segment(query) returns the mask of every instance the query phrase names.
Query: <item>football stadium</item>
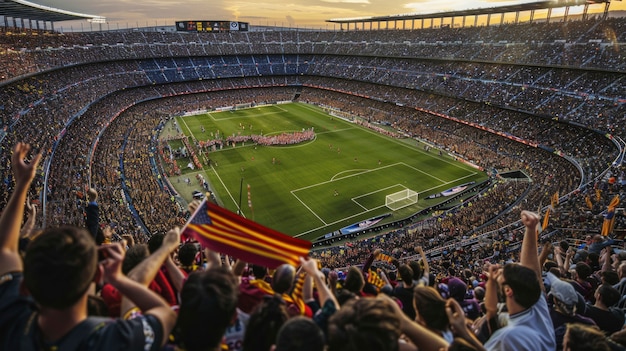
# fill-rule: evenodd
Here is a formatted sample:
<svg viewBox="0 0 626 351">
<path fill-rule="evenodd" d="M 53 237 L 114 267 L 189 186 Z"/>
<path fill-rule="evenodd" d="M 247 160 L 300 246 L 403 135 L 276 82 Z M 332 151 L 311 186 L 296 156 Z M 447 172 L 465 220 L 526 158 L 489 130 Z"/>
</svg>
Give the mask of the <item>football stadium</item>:
<svg viewBox="0 0 626 351">
<path fill-rule="evenodd" d="M 0 216 L 0 349 L 113 350 L 125 345 L 152 350 L 333 350 L 407 349 L 530 350 L 625 350 L 626 220 L 622 202 L 626 196 L 626 128 L 626 15 L 610 7 L 622 1 L 586 0 L 533 1 L 471 9 L 327 19 L 325 29 L 256 24 L 235 18 L 179 19 L 168 25 L 111 29 L 107 18 L 21 0 L 0 0 L 0 118 L 1 169 Z M 83 21 L 80 31 L 60 29 L 64 21 Z M 51 284 L 64 287 L 50 294 Z M 33 325 L 30 312 L 40 314 Z"/>
</svg>

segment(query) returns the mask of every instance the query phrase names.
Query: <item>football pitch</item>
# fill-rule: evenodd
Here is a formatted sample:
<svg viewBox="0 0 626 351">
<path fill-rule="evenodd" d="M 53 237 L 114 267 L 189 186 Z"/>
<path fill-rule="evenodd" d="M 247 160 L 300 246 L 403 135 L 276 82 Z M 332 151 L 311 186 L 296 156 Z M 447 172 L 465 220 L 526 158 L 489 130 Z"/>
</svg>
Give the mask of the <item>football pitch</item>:
<svg viewBox="0 0 626 351">
<path fill-rule="evenodd" d="M 190 199 L 192 190 L 201 190 L 195 179 L 198 172 L 207 180 L 220 205 L 262 224 L 287 234 L 311 240 L 346 226 L 380 215 L 391 214 L 386 221 L 395 221 L 409 216 L 424 208 L 443 202 L 446 198 L 426 199 L 426 196 L 472 181 L 480 181 L 486 178 L 485 174 L 434 150 L 426 151 L 423 145 L 410 138 L 401 139 L 389 137 L 341 118 L 331 116 L 318 107 L 302 103 L 290 103 L 180 117 L 175 120 L 184 134 L 201 141 L 212 139 L 218 134 L 224 136 L 261 134 L 267 136 L 274 134 L 299 132 L 313 128 L 315 135 L 314 139 L 297 144 L 269 146 L 256 145 L 251 141 L 220 147 L 199 157 L 204 168 L 192 170 L 187 168 L 189 159 L 178 159 L 184 177 L 192 179 L 193 187 L 183 183 L 171 182 L 184 197 Z M 407 189 L 419 193 L 419 202 L 393 212 L 385 203 L 386 196 Z"/>
</svg>

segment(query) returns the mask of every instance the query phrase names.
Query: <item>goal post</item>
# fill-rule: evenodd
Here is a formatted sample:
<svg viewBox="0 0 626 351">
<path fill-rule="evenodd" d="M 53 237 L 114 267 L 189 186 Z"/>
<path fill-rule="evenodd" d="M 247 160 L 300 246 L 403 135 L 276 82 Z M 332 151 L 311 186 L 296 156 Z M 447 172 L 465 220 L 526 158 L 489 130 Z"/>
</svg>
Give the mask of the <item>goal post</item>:
<svg viewBox="0 0 626 351">
<path fill-rule="evenodd" d="M 404 189 L 404 190 L 394 193 L 386 195 L 385 202 L 385 206 L 394 211 L 398 210 L 405 207 L 418 203 L 418 193 L 410 189 Z"/>
</svg>

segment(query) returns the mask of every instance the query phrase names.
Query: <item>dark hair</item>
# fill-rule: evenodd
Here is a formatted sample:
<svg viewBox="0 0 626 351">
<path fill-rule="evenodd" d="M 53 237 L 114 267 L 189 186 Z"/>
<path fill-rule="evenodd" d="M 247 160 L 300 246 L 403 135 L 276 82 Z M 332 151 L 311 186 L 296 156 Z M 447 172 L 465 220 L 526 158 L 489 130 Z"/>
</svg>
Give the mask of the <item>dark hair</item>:
<svg viewBox="0 0 626 351">
<path fill-rule="evenodd" d="M 192 266 L 196 257 L 198 250 L 196 244 L 192 243 L 186 243 L 179 249 L 178 254 L 178 258 L 181 266 L 185 267 Z"/>
<path fill-rule="evenodd" d="M 621 297 L 619 291 L 612 286 L 607 284 L 603 284 L 597 288 L 597 291 L 600 296 L 600 301 L 607 307 L 611 307 L 616 305 L 620 301 Z"/>
<path fill-rule="evenodd" d="M 86 229 L 70 226 L 65 226 L 56 228 L 48 228 L 40 235 L 35 238 L 28 246 L 24 260 L 24 283 L 36 302 L 42 306 L 57 309 L 65 309 L 76 303 L 86 292 L 96 273 L 98 256 L 95 240 Z"/>
<path fill-rule="evenodd" d="M 412 271 L 412 280 L 416 280 L 415 281 L 419 280 L 422 276 L 422 269 L 418 261 L 409 261 L 408 264 Z"/>
<path fill-rule="evenodd" d="M 353 299 L 347 303 L 329 319 L 327 338 L 328 351 L 394 351 L 398 350 L 398 339 L 400 335 L 400 319 L 395 315 L 394 307 L 384 300 L 369 298 Z"/>
<path fill-rule="evenodd" d="M 612 285 L 614 285 L 618 283 L 620 279 L 619 278 L 618 273 L 614 271 L 601 271 L 601 276 L 607 284 Z"/>
<path fill-rule="evenodd" d="M 152 235 L 148 241 L 148 248 L 151 255 L 153 253 L 161 247 L 165 235 L 160 233 L 156 233 Z"/>
<path fill-rule="evenodd" d="M 406 283 L 407 284 L 411 285 L 413 281 L 413 272 L 412 268 L 408 265 L 404 264 L 406 265 L 401 265 L 398 269 L 398 273 L 402 281 Z"/>
<path fill-rule="evenodd" d="M 448 328 L 449 324 L 448 318 L 445 309 L 446 302 L 435 288 L 419 286 L 414 289 L 413 301 L 416 311 L 420 318 L 426 325 L 430 329 L 442 331 Z"/>
<path fill-rule="evenodd" d="M 568 347 L 572 351 L 610 351 L 611 349 L 608 344 L 604 333 L 598 329 L 594 327 L 576 323 L 568 323 L 566 327 L 567 329 L 568 340 L 564 347 Z"/>
<path fill-rule="evenodd" d="M 519 304 L 525 308 L 529 308 L 537 302 L 541 294 L 541 289 L 539 280 L 535 271 L 527 267 L 514 263 L 507 263 L 503 269 L 503 276 L 506 283 L 514 292 L 513 299 Z"/>
<path fill-rule="evenodd" d="M 198 271 L 190 274 L 181 291 L 181 302 L 177 321 L 176 330 L 184 347 L 188 351 L 204 350 L 218 347 L 226 330 L 230 324 L 236 311 L 238 292 L 238 285 L 237 278 L 226 268 L 217 266 L 204 271 Z"/>
<path fill-rule="evenodd" d="M 556 262 L 552 261 L 546 261 L 543 266 L 543 271 L 549 272 L 552 268 L 558 268 L 558 264 Z"/>
<path fill-rule="evenodd" d="M 295 278 L 295 268 L 289 264 L 283 264 L 276 269 L 273 275 L 272 279 L 271 286 L 275 293 L 280 294 L 287 293 L 291 288 L 294 282 Z"/>
<path fill-rule="evenodd" d="M 251 269 L 252 271 L 253 276 L 254 274 L 255 279 L 264 279 L 267 274 L 267 268 L 263 266 L 257 265 L 252 265 Z"/>
<path fill-rule="evenodd" d="M 149 251 L 147 245 L 143 244 L 138 244 L 140 245 L 135 245 L 131 247 L 127 250 L 122 263 L 122 273 L 127 274 L 136 266 L 149 256 Z"/>
<path fill-rule="evenodd" d="M 266 299 L 256 306 L 250 316 L 246 329 L 243 342 L 243 351 L 268 351 L 276 339 L 279 330 L 289 318 L 289 316 L 285 302 L 279 296 L 274 296 Z"/>
<path fill-rule="evenodd" d="M 592 271 L 592 270 L 589 265 L 583 262 L 577 262 L 575 270 L 577 275 L 579 279 L 585 280 L 591 275 Z"/>
<path fill-rule="evenodd" d="M 276 339 L 276 351 L 323 351 L 325 346 L 325 338 L 323 333 L 319 326 L 311 319 L 306 317 L 299 316 L 289 319 L 279 330 Z"/>
<path fill-rule="evenodd" d="M 355 293 L 359 293 L 363 288 L 365 284 L 365 281 L 362 274 L 360 269 L 356 267 L 352 266 L 348 270 L 345 281 L 344 280 L 343 288 L 351 292 Z"/>
<path fill-rule="evenodd" d="M 477 351 L 477 348 L 472 345 L 467 341 L 464 339 L 460 337 L 455 337 L 450 345 L 448 346 L 447 351 Z"/>
</svg>

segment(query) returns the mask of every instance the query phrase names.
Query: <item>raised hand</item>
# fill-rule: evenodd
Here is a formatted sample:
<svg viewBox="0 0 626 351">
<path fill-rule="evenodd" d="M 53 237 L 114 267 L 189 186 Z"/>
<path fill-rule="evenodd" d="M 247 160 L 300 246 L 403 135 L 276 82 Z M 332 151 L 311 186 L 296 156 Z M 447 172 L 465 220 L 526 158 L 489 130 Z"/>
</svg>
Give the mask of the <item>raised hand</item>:
<svg viewBox="0 0 626 351">
<path fill-rule="evenodd" d="M 16 184 L 23 185 L 28 185 L 33 179 L 36 173 L 37 167 L 42 156 L 40 153 L 34 156 L 30 162 L 26 162 L 25 159 L 31 149 L 29 144 L 18 142 L 13 149 L 12 160 L 11 164 Z"/>
</svg>

